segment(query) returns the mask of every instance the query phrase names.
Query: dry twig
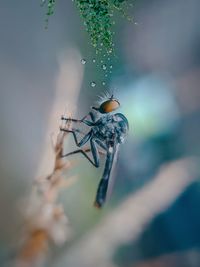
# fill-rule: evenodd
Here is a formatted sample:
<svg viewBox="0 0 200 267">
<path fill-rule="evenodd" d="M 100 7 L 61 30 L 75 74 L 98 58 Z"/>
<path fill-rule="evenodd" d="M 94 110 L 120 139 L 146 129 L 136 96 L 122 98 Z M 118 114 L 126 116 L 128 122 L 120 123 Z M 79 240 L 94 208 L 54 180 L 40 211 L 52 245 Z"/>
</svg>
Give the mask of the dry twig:
<svg viewBox="0 0 200 267">
<path fill-rule="evenodd" d="M 64 179 L 63 174 L 64 171 L 70 168 L 70 162 L 63 159 L 62 156 L 63 152 L 64 140 L 67 134 L 66 132 L 59 132 L 54 148 L 55 156 L 55 161 L 53 170 L 51 174 L 41 179 L 37 179 L 34 185 L 33 191 L 29 200 L 29 203 L 26 203 L 27 210 L 25 215 L 26 223 L 26 231 L 22 245 L 17 258 L 17 266 L 21 267 L 40 266 L 45 260 L 49 247 L 51 243 L 58 245 L 62 244 L 70 237 L 70 229 L 67 217 L 64 212 L 62 205 L 58 203 L 57 198 L 61 188 L 70 186 L 74 181 L 74 177 L 66 179 Z M 68 123 L 64 126 L 69 129 L 70 123 Z"/>
</svg>

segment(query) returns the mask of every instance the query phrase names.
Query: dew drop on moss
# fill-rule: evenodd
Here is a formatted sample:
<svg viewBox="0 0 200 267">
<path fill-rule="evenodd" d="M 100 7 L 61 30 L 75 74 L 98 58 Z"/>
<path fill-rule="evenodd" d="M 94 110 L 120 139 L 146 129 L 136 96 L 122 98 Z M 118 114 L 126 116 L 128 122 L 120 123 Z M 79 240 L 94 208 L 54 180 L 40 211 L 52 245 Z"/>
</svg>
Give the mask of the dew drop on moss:
<svg viewBox="0 0 200 267">
<path fill-rule="evenodd" d="M 82 60 L 81 58 L 81 62 L 84 66 L 86 64 L 86 60 L 83 58 Z"/>
<path fill-rule="evenodd" d="M 93 81 L 90 83 L 91 87 L 95 87 L 96 85 L 97 84 Z"/>
<path fill-rule="evenodd" d="M 106 70 L 107 68 L 106 64 L 103 64 L 102 67 L 103 70 Z"/>
</svg>

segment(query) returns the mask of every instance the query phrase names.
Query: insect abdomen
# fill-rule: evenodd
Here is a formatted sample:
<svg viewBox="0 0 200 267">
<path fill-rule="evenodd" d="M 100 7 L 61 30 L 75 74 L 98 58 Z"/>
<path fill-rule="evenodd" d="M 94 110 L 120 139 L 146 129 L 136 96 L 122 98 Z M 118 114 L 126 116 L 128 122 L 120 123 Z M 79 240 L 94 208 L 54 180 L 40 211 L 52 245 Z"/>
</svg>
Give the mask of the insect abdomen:
<svg viewBox="0 0 200 267">
<path fill-rule="evenodd" d="M 101 179 L 100 181 L 96 195 L 95 204 L 94 202 L 95 207 L 100 208 L 101 208 L 104 203 L 106 199 L 106 195 L 108 186 L 108 181 L 109 181 L 108 179 L 104 180 L 106 179 Z"/>
<path fill-rule="evenodd" d="M 113 147 L 110 147 L 110 152 L 108 149 L 107 155 L 104 172 L 103 175 L 102 179 L 101 179 L 97 190 L 95 202 L 94 204 L 96 206 L 94 207 L 101 208 L 106 200 L 107 195 L 108 187 L 109 180 L 113 164 L 114 154 L 114 152 Z"/>
</svg>

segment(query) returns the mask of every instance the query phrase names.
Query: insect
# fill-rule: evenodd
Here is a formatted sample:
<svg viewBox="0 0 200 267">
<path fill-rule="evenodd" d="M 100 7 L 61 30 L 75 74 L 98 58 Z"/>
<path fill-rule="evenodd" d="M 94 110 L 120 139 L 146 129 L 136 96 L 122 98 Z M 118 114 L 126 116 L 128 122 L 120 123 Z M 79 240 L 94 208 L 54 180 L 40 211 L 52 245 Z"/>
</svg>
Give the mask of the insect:
<svg viewBox="0 0 200 267">
<path fill-rule="evenodd" d="M 70 129 L 62 128 L 60 130 L 72 133 L 76 144 L 79 149 L 63 155 L 63 158 L 74 154 L 81 153 L 88 159 L 91 164 L 98 168 L 100 164 L 99 159 L 100 155 L 99 148 L 100 148 L 105 152 L 106 158 L 104 170 L 103 174 L 97 189 L 96 198 L 94 204 L 96 207 L 101 208 L 105 202 L 109 191 L 109 185 L 112 185 L 111 180 L 113 168 L 116 161 L 117 156 L 120 144 L 124 142 L 128 132 L 129 126 L 127 118 L 121 113 L 115 113 L 113 112 L 121 106 L 119 102 L 113 95 L 108 97 L 97 107 L 92 107 L 90 112 L 84 117 L 80 120 L 71 118 L 62 117 L 61 119 L 67 121 L 71 121 L 77 123 L 85 124 L 89 127 L 89 131 L 79 142 L 77 136 L 80 131 L 79 128 L 74 128 Z M 87 151 L 81 148 L 88 142 L 90 143 L 90 149 Z M 89 157 L 87 153 L 90 150 L 92 157 Z"/>
</svg>

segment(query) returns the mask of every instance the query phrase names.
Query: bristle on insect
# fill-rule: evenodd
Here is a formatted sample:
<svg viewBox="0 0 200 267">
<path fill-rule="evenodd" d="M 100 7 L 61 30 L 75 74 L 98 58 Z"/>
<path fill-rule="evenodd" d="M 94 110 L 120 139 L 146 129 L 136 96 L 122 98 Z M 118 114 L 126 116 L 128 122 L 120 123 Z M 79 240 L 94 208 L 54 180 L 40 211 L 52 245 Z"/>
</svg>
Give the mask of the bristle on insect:
<svg viewBox="0 0 200 267">
<path fill-rule="evenodd" d="M 104 90 L 104 92 L 102 94 L 98 95 L 98 99 L 99 98 L 96 102 L 95 100 L 95 104 L 100 105 L 106 101 L 112 98 L 113 98 L 113 90 L 111 93 L 106 90 Z"/>
</svg>

